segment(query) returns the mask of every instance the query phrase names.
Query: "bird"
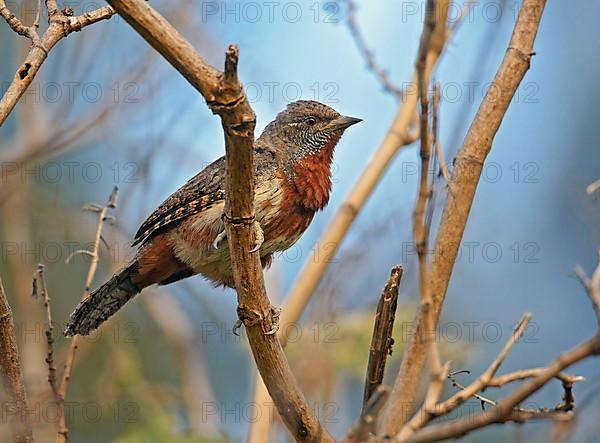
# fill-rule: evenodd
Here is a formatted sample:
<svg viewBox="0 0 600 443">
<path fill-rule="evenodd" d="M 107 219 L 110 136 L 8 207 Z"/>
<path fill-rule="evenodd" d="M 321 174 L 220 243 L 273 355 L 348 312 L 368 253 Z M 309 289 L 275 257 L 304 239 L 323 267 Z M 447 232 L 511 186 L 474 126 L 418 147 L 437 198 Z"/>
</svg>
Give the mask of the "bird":
<svg viewBox="0 0 600 443">
<path fill-rule="evenodd" d="M 137 248 L 134 258 L 124 267 L 80 302 L 71 315 L 64 332 L 66 336 L 85 335 L 96 329 L 143 289 L 154 284 L 167 285 L 199 273 L 216 286 L 235 288 L 229 250 L 222 216 L 224 208 L 226 163 L 224 155 L 206 167 L 165 200 L 144 222 L 135 235 L 132 245 Z M 257 245 L 263 269 L 271 265 L 274 253 L 284 251 L 294 245 L 309 226 L 315 214 L 327 206 L 332 186 L 332 165 L 334 150 L 346 129 L 363 120 L 342 115 L 328 105 L 313 100 L 300 100 L 291 103 L 268 124 L 253 145 L 255 193 L 254 199 L 255 217 L 262 231 L 261 244 Z"/>
</svg>

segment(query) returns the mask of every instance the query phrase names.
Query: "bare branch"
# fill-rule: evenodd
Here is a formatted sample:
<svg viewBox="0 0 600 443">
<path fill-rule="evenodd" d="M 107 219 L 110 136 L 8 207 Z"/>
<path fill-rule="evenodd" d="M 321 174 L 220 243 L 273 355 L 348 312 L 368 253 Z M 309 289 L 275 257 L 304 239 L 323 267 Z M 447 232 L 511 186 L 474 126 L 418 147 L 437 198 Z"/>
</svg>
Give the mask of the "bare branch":
<svg viewBox="0 0 600 443">
<path fill-rule="evenodd" d="M 0 127 L 4 123 L 24 93 L 30 85 L 52 48 L 61 40 L 73 32 L 81 30 L 85 26 L 110 18 L 114 13 L 111 7 L 103 7 L 77 17 L 71 17 L 59 10 L 56 1 L 46 0 L 49 20 L 49 26 L 41 37 L 37 34 L 37 25 L 39 25 L 39 19 L 37 15 L 34 25 L 30 27 L 25 26 L 6 8 L 4 0 L 0 0 L 0 14 L 8 23 L 14 31 L 31 39 L 33 44 L 24 61 L 18 69 L 11 83 L 0 100 Z M 38 8 L 38 16 L 41 8 Z"/>
<path fill-rule="evenodd" d="M 261 232 L 255 220 L 254 208 L 253 157 L 253 144 L 255 117 L 237 77 L 238 49 L 234 46 L 229 47 L 226 54 L 225 69 L 223 73 L 210 66 L 195 50 L 163 17 L 143 0 L 134 0 L 127 2 L 108 0 L 118 13 L 151 45 L 173 65 L 205 98 L 210 109 L 221 117 L 225 135 L 227 171 L 226 199 L 224 217 L 238 299 L 238 315 L 246 326 L 248 338 L 258 369 L 273 400 L 288 429 L 297 441 L 333 441 L 312 414 L 295 380 L 276 334 L 277 324 L 273 309 L 266 294 L 258 251 L 252 252 Z"/>
<path fill-rule="evenodd" d="M 515 371 L 501 376 L 497 376 L 493 378 L 488 382 L 487 386 L 498 388 L 512 382 L 525 380 L 526 379 L 533 378 L 541 374 L 546 368 L 542 367 L 537 368 L 533 368 Z M 585 380 L 585 378 L 581 376 L 574 376 L 562 373 L 555 374 L 555 377 L 562 382 L 571 384 Z"/>
<path fill-rule="evenodd" d="M 32 40 L 39 39 L 37 35 L 35 27 L 29 27 L 25 25 L 10 11 L 6 5 L 4 0 L 0 0 L 0 14 L 11 28 L 16 33 Z"/>
<path fill-rule="evenodd" d="M 518 324 L 510 339 L 505 345 L 501 351 L 494 360 L 488 367 L 485 372 L 480 375 L 477 380 L 464 389 L 454 395 L 449 399 L 443 402 L 436 408 L 439 415 L 449 412 L 462 404 L 467 399 L 473 396 L 480 391 L 485 389 L 506 358 L 510 350 L 522 335 L 528 324 L 531 319 L 531 314 L 527 313 L 521 318 Z"/>
<path fill-rule="evenodd" d="M 417 422 L 418 426 L 411 427 L 410 432 L 405 432 L 407 425 L 402 430 L 402 439 L 398 436 L 398 441 L 413 442 L 432 442 L 450 438 L 458 438 L 471 431 L 496 423 L 503 423 L 509 421 L 522 422 L 533 419 L 569 420 L 573 417 L 570 413 L 575 407 L 575 399 L 572 386 L 584 378 L 562 373 L 564 369 L 588 357 L 600 355 L 600 325 L 596 335 L 557 358 L 545 368 L 535 368 L 518 371 L 494 378 L 495 374 L 511 347 L 525 328 L 528 320 L 527 314 L 521 321 L 511 339 L 485 373 L 469 386 L 465 387 L 454 381 L 455 385 L 462 390 L 444 402 L 437 404 L 434 411 L 424 419 L 420 413 L 408 423 Z M 487 411 L 474 417 L 470 417 L 451 423 L 446 423 L 423 428 L 428 420 L 451 411 L 471 395 L 493 406 L 493 414 Z M 552 409 L 525 409 L 517 406 L 548 383 L 553 377 L 560 380 L 564 390 L 563 401 Z M 487 387 L 499 387 L 516 380 L 529 380 L 503 399 L 497 403 L 477 393 Z M 589 294 L 590 285 L 584 273 L 581 280 Z M 600 279 L 600 262 L 591 280 Z M 594 296 L 589 296 L 596 310 L 598 301 Z"/>
<path fill-rule="evenodd" d="M 56 0 L 45 0 L 46 8 L 48 12 L 48 17 L 50 22 L 55 15 L 60 14 L 60 11 Z"/>
<path fill-rule="evenodd" d="M 494 423 L 503 423 L 509 421 L 523 421 L 533 418 L 569 418 L 563 414 L 559 415 L 545 411 L 538 413 L 515 411 L 515 407 L 536 392 L 559 373 L 568 367 L 590 356 L 600 354 L 600 335 L 597 335 L 557 358 L 537 376 L 521 386 L 503 400 L 499 401 L 496 405 L 493 412 L 488 411 L 453 422 L 430 426 L 423 429 L 414 434 L 408 441 L 412 443 L 421 442 L 433 442 L 449 438 L 457 438 L 469 432 Z"/>
<path fill-rule="evenodd" d="M 531 318 L 531 314 L 525 314 L 520 321 L 510 339 L 484 373 L 479 376 L 478 379 L 467 387 L 463 387 L 460 391 L 445 401 L 438 403 L 443 385 L 443 380 L 448 379 L 449 366 L 448 362 L 438 374 L 432 373 L 433 378 L 431 383 L 424 403 L 420 411 L 416 413 L 406 425 L 401 429 L 396 438 L 397 441 L 404 442 L 409 441 L 410 437 L 417 431 L 422 428 L 430 421 L 435 418 L 453 411 L 471 397 L 478 396 L 478 392 L 485 389 L 488 383 L 493 377 L 501 365 L 504 361 L 510 350 L 518 340 L 527 326 Z"/>
<path fill-rule="evenodd" d="M 442 374 L 442 367 L 435 339 L 435 314 L 432 304 L 432 295 L 430 279 L 430 270 L 427 264 L 426 252 L 431 218 L 424 216 L 431 193 L 428 181 L 431 153 L 431 146 L 429 138 L 429 102 L 427 92 L 427 86 L 437 57 L 442 50 L 449 35 L 447 27 L 448 0 L 433 1 L 429 0 L 426 4 L 426 14 L 417 55 L 415 62 L 418 98 L 421 105 L 419 116 L 419 127 L 421 167 L 417 201 L 413 215 L 414 238 L 419 260 L 419 284 L 421 301 L 416 320 L 418 326 L 422 320 L 427 335 L 425 339 L 427 343 L 422 350 L 422 354 L 404 352 L 399 374 L 394 385 L 390 399 L 384 411 L 379 431 L 380 436 L 384 434 L 394 435 L 407 420 L 405 405 L 413 403 L 419 385 L 412 367 L 423 365 L 427 354 L 430 358 L 433 380 Z M 402 390 L 398 389 L 402 383 Z"/>
<path fill-rule="evenodd" d="M 28 443 L 33 442 L 31 416 L 27 411 L 27 402 L 23 376 L 20 364 L 19 354 L 14 331 L 14 324 L 11 309 L 6 296 L 1 279 L 0 282 L 0 373 L 2 380 L 6 397 L 6 401 L 5 405 L 13 410 L 8 415 L 8 419 L 13 435 L 14 441 L 18 443 Z"/>
<path fill-rule="evenodd" d="M 533 419 L 541 418 L 564 421 L 572 419 L 572 414 L 564 414 L 574 408 L 574 397 L 572 393 L 572 385 L 567 386 L 563 385 L 565 388 L 564 402 L 552 409 L 544 408 L 523 408 L 515 406 L 511 414 L 510 421 L 523 422 Z M 486 397 L 480 394 L 473 394 L 473 397 L 479 400 L 482 404 L 482 409 L 485 409 L 483 405 L 486 404 L 493 407 L 497 407 L 497 402 Z M 461 390 L 466 390 L 465 386 L 455 380 L 454 377 L 449 377 L 452 381 L 453 386 Z"/>
<path fill-rule="evenodd" d="M 69 26 L 70 32 L 78 32 L 83 28 L 87 26 L 112 17 L 115 13 L 114 9 L 110 6 L 104 6 L 93 11 L 87 12 L 79 16 L 73 17 L 69 17 Z"/>
</svg>

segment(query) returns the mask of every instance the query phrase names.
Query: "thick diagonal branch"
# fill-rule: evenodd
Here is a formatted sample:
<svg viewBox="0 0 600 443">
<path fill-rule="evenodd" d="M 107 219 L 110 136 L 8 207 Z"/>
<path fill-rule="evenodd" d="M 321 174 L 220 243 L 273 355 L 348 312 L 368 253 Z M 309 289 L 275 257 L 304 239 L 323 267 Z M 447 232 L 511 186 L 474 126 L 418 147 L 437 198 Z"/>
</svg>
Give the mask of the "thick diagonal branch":
<svg viewBox="0 0 600 443">
<path fill-rule="evenodd" d="M 232 45 L 227 50 L 225 68 L 223 73 L 209 65 L 183 37 L 156 11 L 143 0 L 132 0 L 125 2 L 117 0 L 107 0 L 115 9 L 138 33 L 162 55 L 203 95 L 212 111 L 220 116 L 225 134 L 227 171 L 226 201 L 224 217 L 238 299 L 238 315 L 245 325 L 251 349 L 260 373 L 281 417 L 296 441 L 333 441 L 313 415 L 295 380 L 276 334 L 272 333 L 277 327 L 270 303 L 265 290 L 261 265 L 258 252 L 251 252 L 257 234 L 254 210 L 253 149 L 255 117 L 237 76 L 238 48 Z"/>
</svg>

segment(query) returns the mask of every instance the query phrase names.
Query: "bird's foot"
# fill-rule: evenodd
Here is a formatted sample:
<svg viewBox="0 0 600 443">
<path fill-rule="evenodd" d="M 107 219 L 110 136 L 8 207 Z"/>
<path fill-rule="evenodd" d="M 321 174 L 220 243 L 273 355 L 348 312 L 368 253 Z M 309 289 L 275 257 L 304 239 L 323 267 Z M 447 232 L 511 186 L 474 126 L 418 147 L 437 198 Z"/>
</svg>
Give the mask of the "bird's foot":
<svg viewBox="0 0 600 443">
<path fill-rule="evenodd" d="M 222 242 L 227 239 L 227 234 L 225 228 L 223 231 L 219 233 L 213 242 L 212 245 L 214 249 L 218 249 Z"/>
<path fill-rule="evenodd" d="M 265 236 L 264 238 L 264 233 L 260 224 L 258 221 L 254 221 L 255 237 L 254 247 L 249 251 L 252 252 L 250 253 L 259 251 L 259 250 L 264 242 Z"/>
<path fill-rule="evenodd" d="M 238 306 L 237 310 L 238 318 L 233 327 L 232 331 L 234 335 L 239 336 L 239 331 L 242 326 L 251 327 L 261 323 L 265 335 L 274 335 L 278 332 L 280 319 L 281 308 L 271 305 L 267 314 L 271 319 L 267 319 L 257 311 L 253 311 L 247 308 Z M 270 324 L 270 328 L 267 332 L 265 326 Z"/>
</svg>

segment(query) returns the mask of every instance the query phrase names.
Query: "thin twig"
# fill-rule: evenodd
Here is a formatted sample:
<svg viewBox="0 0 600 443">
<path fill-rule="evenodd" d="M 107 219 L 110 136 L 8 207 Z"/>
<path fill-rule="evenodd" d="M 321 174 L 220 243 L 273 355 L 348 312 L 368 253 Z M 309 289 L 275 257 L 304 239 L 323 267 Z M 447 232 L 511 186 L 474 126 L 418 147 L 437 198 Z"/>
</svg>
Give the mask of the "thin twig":
<svg viewBox="0 0 600 443">
<path fill-rule="evenodd" d="M 466 389 L 466 387 L 456 380 L 455 375 L 456 377 L 456 373 L 452 373 L 447 375 L 451 382 L 453 387 L 455 387 L 461 391 Z M 496 402 L 488 398 L 481 395 L 481 394 L 476 393 L 472 396 L 477 399 L 482 403 L 482 408 L 484 403 L 492 406 L 496 406 Z M 459 371 L 462 372 L 464 371 Z"/>
<path fill-rule="evenodd" d="M 453 411 L 468 399 L 477 396 L 479 392 L 487 387 L 487 383 L 492 379 L 499 368 L 506 358 L 510 350 L 519 339 L 526 328 L 531 318 L 531 314 L 524 314 L 515 330 L 500 352 L 484 372 L 472 383 L 443 402 L 438 402 L 441 393 L 440 380 L 447 380 L 449 373 L 449 363 L 446 364 L 439 374 L 432 373 L 432 382 L 428 390 L 428 394 L 420 411 L 415 414 L 400 431 L 396 437 L 396 441 L 401 442 L 406 442 L 418 431 L 435 418 Z"/>
<path fill-rule="evenodd" d="M 487 385 L 489 387 L 499 388 L 509 383 L 517 381 L 521 381 L 526 379 L 533 378 L 541 374 L 546 368 L 542 367 L 537 368 L 532 368 L 516 371 L 492 378 Z M 575 376 L 562 373 L 559 373 L 554 376 L 562 382 L 572 383 L 571 384 L 585 380 L 585 378 L 581 376 Z"/>
<path fill-rule="evenodd" d="M 36 16 L 34 22 L 33 27 L 36 31 L 39 29 L 41 16 L 42 8 L 42 0 L 38 0 L 37 3 L 36 12 Z"/>
<path fill-rule="evenodd" d="M 432 442 L 452 438 L 458 438 L 474 430 L 496 423 L 503 423 L 508 421 L 523 422 L 534 418 L 560 420 L 569 420 L 573 417 L 570 413 L 575 407 L 575 399 L 573 393 L 573 385 L 583 378 L 565 375 L 562 371 L 574 364 L 591 356 L 600 356 L 600 325 L 595 335 L 557 358 L 546 367 L 519 371 L 494 379 L 493 375 L 489 378 L 490 369 L 502 362 L 501 356 L 507 349 L 507 345 L 485 374 L 485 379 L 480 378 L 450 399 L 438 405 L 435 411 L 440 413 L 451 410 L 452 402 L 463 399 L 464 395 L 472 396 L 485 387 L 492 386 L 501 386 L 506 383 L 522 379 L 527 381 L 501 401 L 497 402 L 494 407 L 494 414 L 483 413 L 450 423 L 446 423 L 423 428 L 410 436 L 406 441 L 413 443 Z M 562 382 L 564 393 L 562 402 L 552 409 L 539 409 L 531 410 L 518 408 L 518 405 L 535 393 L 549 382 L 553 378 L 558 378 Z M 589 298 L 594 306 L 595 313 L 599 311 L 600 299 L 592 296 Z M 582 282 L 589 296 L 589 288 L 587 280 L 583 278 Z M 600 261 L 592 275 L 600 274 Z"/>
<path fill-rule="evenodd" d="M 563 421 L 566 419 L 570 420 L 573 416 L 569 415 L 562 414 L 573 410 L 575 406 L 574 402 L 575 400 L 572 391 L 572 384 L 563 384 L 564 391 L 563 402 L 552 408 L 524 408 L 516 406 L 513 409 L 514 417 L 511 418 L 512 421 L 526 421 L 535 418 L 544 418 L 557 419 Z M 486 397 L 480 394 L 474 394 L 473 397 L 479 400 L 482 406 L 482 410 L 486 410 L 484 406 L 486 404 L 492 407 L 497 407 L 497 402 Z M 453 386 L 460 390 L 466 389 L 466 387 L 460 383 L 450 374 L 450 378 Z M 521 417 L 520 419 L 516 417 Z"/>
<path fill-rule="evenodd" d="M 54 364 L 54 328 L 51 311 L 50 298 L 47 288 L 44 271 L 44 264 L 38 264 L 38 268 L 33 278 L 33 296 L 37 298 L 41 297 L 43 301 L 46 312 L 47 324 L 45 332 L 47 347 L 47 353 L 45 361 L 48 367 L 48 383 L 49 383 L 54 397 L 57 404 L 60 404 L 60 399 L 56 379 L 56 368 Z"/>
<path fill-rule="evenodd" d="M 343 0 L 346 4 L 346 23 L 353 39 L 359 51 L 365 60 L 369 69 L 373 72 L 383 86 L 384 90 L 394 95 L 399 100 L 401 100 L 403 96 L 403 92 L 401 88 L 397 87 L 389 77 L 387 72 L 378 64 L 373 53 L 369 48 L 361 31 L 356 20 L 356 6 L 353 0 Z"/>
<path fill-rule="evenodd" d="M 542 410 L 537 413 L 515 411 L 515 407 L 536 392 L 559 373 L 568 367 L 590 356 L 600 354 L 600 335 L 597 335 L 562 355 L 545 368 L 537 377 L 531 379 L 504 399 L 498 402 L 494 408 L 494 413 L 485 412 L 450 423 L 434 425 L 424 428 L 415 433 L 407 442 L 414 443 L 433 442 L 451 438 L 457 438 L 469 432 L 483 427 L 493 423 L 503 423 L 509 421 L 516 421 L 521 422 L 534 418 L 569 419 L 570 415 L 562 411 L 555 412 Z"/>
<path fill-rule="evenodd" d="M 433 113 L 432 122 L 432 141 L 434 148 L 434 154 L 440 166 L 440 172 L 448 187 L 450 188 L 451 184 L 451 176 L 447 165 L 444 158 L 440 140 L 439 137 L 439 108 L 441 99 L 440 86 L 440 82 L 435 82 L 434 87 Z"/>
<path fill-rule="evenodd" d="M 82 298 L 83 299 L 89 296 L 90 288 L 96 272 L 99 260 L 99 256 L 100 244 L 104 223 L 107 219 L 107 214 L 109 210 L 116 207 L 118 188 L 114 187 L 105 205 L 101 207 L 98 205 L 89 205 L 84 208 L 98 213 L 98 221 L 92 249 L 89 254 L 92 258 L 89 266 Z M 72 371 L 76 353 L 78 348 L 79 336 L 75 335 L 72 339 L 64 366 L 62 378 L 58 392 L 59 404 L 59 426 L 57 438 L 57 442 L 66 442 L 68 438 L 68 430 L 64 408 L 64 404 Z"/>
<path fill-rule="evenodd" d="M 444 414 L 452 410 L 461 405 L 467 399 L 486 388 L 489 382 L 494 376 L 506 358 L 510 350 L 517 342 L 527 327 L 531 318 L 531 314 L 527 313 L 522 317 L 510 338 L 497 356 L 488 367 L 474 382 L 439 405 L 436 409 L 439 414 Z"/>
</svg>

